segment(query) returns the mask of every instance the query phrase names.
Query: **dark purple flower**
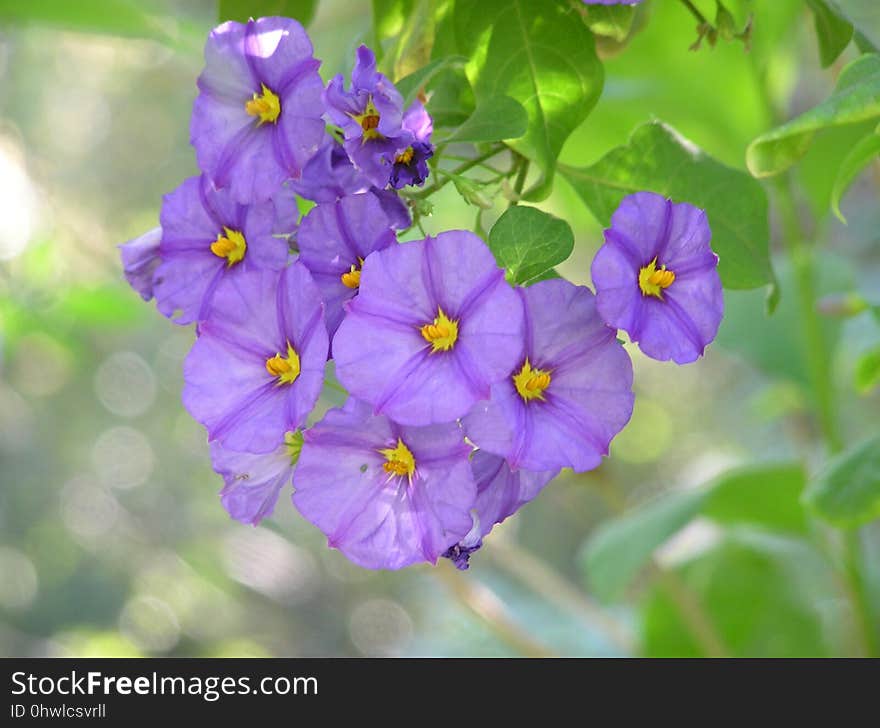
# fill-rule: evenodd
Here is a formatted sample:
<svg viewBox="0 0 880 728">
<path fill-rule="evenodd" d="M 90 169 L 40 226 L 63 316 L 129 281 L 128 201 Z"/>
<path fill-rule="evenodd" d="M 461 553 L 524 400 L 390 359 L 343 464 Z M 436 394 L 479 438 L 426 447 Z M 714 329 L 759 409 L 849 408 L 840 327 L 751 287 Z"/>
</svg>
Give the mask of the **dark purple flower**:
<svg viewBox="0 0 880 728">
<path fill-rule="evenodd" d="M 335 202 L 319 204 L 302 220 L 297 237 L 301 260 L 309 270 L 320 290 L 325 306 L 325 322 L 332 338 L 344 315 L 343 304 L 356 295 L 360 284 L 361 269 L 366 258 L 373 252 L 396 244 L 396 235 L 378 200 L 374 195 L 366 193 L 346 196 Z"/>
<path fill-rule="evenodd" d="M 257 269 L 280 269 L 287 263 L 288 247 L 286 241 L 273 235 L 278 225 L 276 206 L 270 201 L 252 205 L 237 204 L 228 192 L 214 189 L 209 180 L 203 176 L 188 178 L 173 192 L 164 197 L 160 218 L 163 236 L 158 250 L 161 262 L 154 274 L 154 293 L 159 311 L 176 323 L 185 324 L 203 320 L 209 313 L 216 288 L 221 279 L 240 276 Z"/>
<path fill-rule="evenodd" d="M 412 226 L 412 221 L 408 207 L 405 201 L 393 190 L 387 189 L 383 190 L 373 187 L 370 191 L 378 200 L 383 210 L 389 219 L 391 227 L 396 230 L 406 230 Z"/>
<path fill-rule="evenodd" d="M 212 443 L 210 450 L 213 469 L 224 478 L 225 486 L 220 492 L 222 504 L 232 518 L 243 523 L 257 525 L 262 519 L 271 515 L 279 497 L 280 492 L 291 480 L 295 462 L 298 457 L 302 442 L 301 432 L 290 432 L 285 434 L 284 443 L 272 452 L 260 454 L 233 451 L 223 447 L 216 442 Z"/>
<path fill-rule="evenodd" d="M 282 443 L 285 433 L 301 428 L 319 397 L 329 345 L 319 292 L 306 267 L 297 261 L 281 272 L 260 270 L 225 279 L 218 287 L 217 296 L 222 302 L 201 326 L 199 336 L 185 360 L 183 402 L 190 414 L 207 428 L 209 439 L 231 450 L 259 453 L 272 452 Z"/>
<path fill-rule="evenodd" d="M 625 197 L 612 217 L 611 227 L 605 231 L 605 242 L 594 258 L 591 270 L 600 316 L 610 326 L 625 330 L 645 355 L 658 360 L 672 360 L 679 365 L 695 361 L 715 337 L 723 315 L 723 298 L 721 282 L 717 270 L 718 258 L 710 247 L 711 231 L 704 211 L 686 203 L 675 204 L 660 195 L 649 192 L 640 192 Z"/>
<path fill-rule="evenodd" d="M 327 535 L 328 544 L 362 567 L 377 569 L 398 569 L 423 560 L 434 564 L 440 555 L 466 535 L 472 524 L 470 513 L 476 494 L 468 456 L 471 450 L 456 423 L 419 427 L 404 427 L 383 416 L 373 416 L 369 406 L 350 397 L 344 408 L 330 410 L 320 422 L 304 433 L 304 442 L 297 466 L 293 502 L 303 516 Z"/>
<path fill-rule="evenodd" d="M 383 188 L 388 184 L 392 165 L 397 155 L 409 145 L 411 134 L 403 129 L 403 98 L 387 77 L 377 71 L 375 55 L 370 49 L 362 45 L 358 49 L 349 89 L 345 90 L 343 75 L 338 75 L 330 81 L 324 93 L 324 99 L 327 111 L 333 122 L 342 129 L 345 140 L 344 146 L 352 161 L 377 187 Z"/>
<path fill-rule="evenodd" d="M 317 152 L 304 167 L 301 179 L 289 183 L 288 187 L 301 197 L 318 203 L 334 201 L 342 196 L 367 191 L 371 186 L 370 181 L 356 169 L 342 145 L 326 135 L 325 141 Z"/>
<path fill-rule="evenodd" d="M 361 274 L 359 295 L 347 303 L 347 314 L 332 341 L 337 377 L 351 394 L 373 405 L 376 414 L 383 414 L 406 425 L 424 425 L 451 421 L 463 416 L 478 400 L 488 398 L 492 384 L 507 376 L 523 353 L 522 308 L 488 247 L 475 234 L 465 231 L 447 231 L 434 238 L 393 246 L 374 253 L 365 261 Z"/>
<path fill-rule="evenodd" d="M 162 227 L 157 227 L 140 236 L 118 246 L 123 266 L 125 278 L 134 290 L 146 301 L 151 300 L 154 294 L 153 289 L 154 273 L 160 262 L 159 253 L 159 247 L 162 236 Z"/>
<path fill-rule="evenodd" d="M 477 489 L 477 497 L 472 511 L 473 523 L 471 531 L 461 540 L 442 555 L 452 560 L 459 570 L 468 569 L 470 556 L 482 546 L 483 538 L 488 535 L 495 525 L 503 521 L 537 496 L 544 486 L 558 474 L 558 469 L 544 472 L 534 472 L 523 470 L 511 471 L 503 457 L 477 450 L 471 458 L 472 471 Z"/>
<path fill-rule="evenodd" d="M 633 409 L 632 368 L 628 354 L 616 340 L 614 331 L 603 324 L 596 311 L 595 298 L 590 290 L 555 278 L 517 290 L 525 311 L 525 351 L 503 380 L 492 386 L 491 400 L 478 403 L 462 421 L 467 436 L 479 449 L 505 457 L 511 469 L 547 471 L 568 467 L 580 472 L 598 466 L 612 439 L 629 420 Z"/>
<path fill-rule="evenodd" d="M 231 21 L 218 26 L 210 35 L 205 48 L 205 67 L 198 80 L 199 94 L 195 102 L 191 123 L 191 142 L 195 148 L 199 166 L 219 188 L 230 188 L 233 197 L 240 202 L 268 200 L 285 180 L 299 178 L 306 162 L 317 150 L 325 132 L 321 99 L 323 86 L 317 70 L 320 64 L 312 55 L 312 45 L 302 26 L 294 20 L 278 17 L 266 17 L 243 24 Z"/>
<path fill-rule="evenodd" d="M 427 160 L 433 156 L 435 147 L 429 142 L 433 129 L 433 123 L 430 116 L 419 101 L 415 101 L 406 112 L 403 119 L 403 129 L 411 135 L 411 139 L 408 145 L 395 156 L 390 178 L 390 183 L 393 188 L 400 189 L 407 185 L 421 186 L 430 174 Z"/>
</svg>

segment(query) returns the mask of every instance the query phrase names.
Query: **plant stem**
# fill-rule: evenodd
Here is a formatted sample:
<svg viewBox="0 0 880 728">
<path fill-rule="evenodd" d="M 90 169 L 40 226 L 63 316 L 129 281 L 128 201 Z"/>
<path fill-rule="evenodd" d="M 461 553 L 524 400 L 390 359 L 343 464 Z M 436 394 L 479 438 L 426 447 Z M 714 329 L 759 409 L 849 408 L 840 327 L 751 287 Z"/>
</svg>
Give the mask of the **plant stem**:
<svg viewBox="0 0 880 728">
<path fill-rule="evenodd" d="M 528 159 L 520 156 L 518 170 L 513 189 L 516 197 L 510 201 L 509 207 L 516 205 L 521 197 L 525 182 L 528 174 L 530 163 Z"/>
<path fill-rule="evenodd" d="M 421 192 L 410 196 L 417 199 L 425 199 L 436 193 L 452 180 L 455 176 L 459 175 L 472 168 L 479 165 L 495 156 L 507 148 L 503 145 L 496 145 L 486 152 L 463 163 L 449 172 L 444 174 L 444 179 L 440 180 L 436 180 L 433 186 Z"/>
<path fill-rule="evenodd" d="M 701 24 L 709 24 L 707 19 L 693 3 L 689 0 L 680 0 L 683 5 L 687 8 L 697 21 Z"/>
<path fill-rule="evenodd" d="M 458 573 L 451 564 L 443 563 L 432 570 L 431 574 L 449 590 L 453 596 L 483 621 L 490 630 L 500 639 L 522 655 L 533 657 L 550 657 L 555 655 L 550 649 L 533 638 L 512 620 L 504 604 L 493 591 L 484 585 L 474 581 L 464 574 Z"/>
</svg>

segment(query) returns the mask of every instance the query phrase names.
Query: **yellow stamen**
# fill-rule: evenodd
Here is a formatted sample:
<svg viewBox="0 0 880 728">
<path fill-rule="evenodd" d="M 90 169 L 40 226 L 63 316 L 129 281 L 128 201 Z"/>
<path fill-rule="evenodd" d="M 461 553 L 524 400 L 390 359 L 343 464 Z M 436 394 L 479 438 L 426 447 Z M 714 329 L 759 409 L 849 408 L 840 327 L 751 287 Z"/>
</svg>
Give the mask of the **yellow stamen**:
<svg viewBox="0 0 880 728">
<path fill-rule="evenodd" d="M 363 265 L 363 259 L 358 256 L 358 265 L 351 265 L 350 269 L 348 272 L 341 274 L 341 281 L 347 288 L 355 289 L 359 287 L 361 275 L 361 269 Z"/>
<path fill-rule="evenodd" d="M 668 288 L 675 281 L 675 275 L 673 271 L 666 269 L 665 265 L 657 269 L 657 259 L 655 258 L 646 266 L 642 267 L 639 273 L 638 281 L 641 291 L 644 296 L 654 296 L 662 300 L 662 290 Z"/>
<path fill-rule="evenodd" d="M 224 233 L 218 234 L 217 238 L 210 246 L 211 252 L 218 257 L 226 258 L 229 266 L 239 262 L 244 258 L 247 248 L 246 240 L 241 232 L 224 227 Z"/>
<path fill-rule="evenodd" d="M 298 377 L 300 373 L 300 359 L 298 354 L 289 342 L 287 344 L 287 356 L 283 357 L 280 353 L 266 360 L 266 368 L 269 374 L 278 379 L 277 385 L 286 384 L 292 384 Z"/>
<path fill-rule="evenodd" d="M 391 476 L 406 476 L 411 483 L 416 466 L 413 454 L 399 437 L 394 448 L 379 449 L 379 453 L 385 457 L 386 461 L 383 465 L 383 469 Z"/>
<path fill-rule="evenodd" d="M 519 373 L 513 376 L 513 381 L 517 391 L 524 401 L 529 401 L 535 399 L 544 400 L 544 393 L 551 383 L 551 375 L 549 371 L 538 369 L 533 369 L 527 357 Z"/>
<path fill-rule="evenodd" d="M 447 351 L 453 348 L 458 338 L 458 321 L 450 318 L 438 307 L 438 314 L 435 318 L 432 323 L 427 323 L 420 328 L 420 332 L 424 339 L 432 345 L 432 354 L 441 351 Z"/>
<path fill-rule="evenodd" d="M 371 95 L 362 114 L 357 115 L 351 114 L 352 118 L 360 125 L 363 131 L 362 138 L 365 141 L 384 138 L 382 134 L 377 130 L 380 120 L 380 115 L 374 104 Z"/>
<path fill-rule="evenodd" d="M 276 123 L 281 111 L 281 106 L 279 97 L 264 84 L 261 84 L 262 88 L 262 94 L 253 93 L 253 98 L 245 103 L 245 110 L 250 115 L 259 117 L 259 126 L 267 122 Z"/>
<path fill-rule="evenodd" d="M 414 155 L 414 150 L 411 146 L 406 148 L 403 152 L 396 156 L 395 163 L 407 165 L 411 163 Z"/>
</svg>

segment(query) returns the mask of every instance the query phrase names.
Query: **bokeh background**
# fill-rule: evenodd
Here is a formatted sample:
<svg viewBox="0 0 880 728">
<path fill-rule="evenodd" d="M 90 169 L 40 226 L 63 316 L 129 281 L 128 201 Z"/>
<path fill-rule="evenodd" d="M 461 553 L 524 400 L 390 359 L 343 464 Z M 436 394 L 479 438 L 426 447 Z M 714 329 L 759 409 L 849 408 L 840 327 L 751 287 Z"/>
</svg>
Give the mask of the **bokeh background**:
<svg viewBox="0 0 880 728">
<path fill-rule="evenodd" d="M 180 406 L 181 365 L 194 333 L 171 325 L 125 286 L 115 245 L 156 225 L 162 195 L 197 171 L 187 132 L 204 37 L 219 18 L 210 0 L 145 0 L 131 5 L 149 20 L 138 33 L 120 20 L 119 35 L 92 32 L 90 2 L 69 3 L 69 17 L 24 21 L 26 1 L 0 19 L 0 655 L 533 655 L 701 654 L 692 637 L 669 612 L 660 584 L 704 599 L 703 614 L 717 618 L 737 654 L 857 654 L 849 596 L 817 544 L 834 536 L 812 530 L 810 539 L 756 529 L 727 529 L 699 517 L 657 552 L 654 566 L 618 600 L 603 603 L 590 593 L 582 547 L 601 522 L 664 494 L 698 487 L 726 469 L 747 462 L 801 461 L 811 468 L 823 454 L 808 411 L 809 382 L 799 350 L 796 309 L 781 258 L 782 304 L 772 319 L 764 316 L 763 291 L 726 293 L 728 312 L 719 339 L 699 363 L 684 368 L 650 361 L 633 349 L 637 394 L 634 420 L 612 445 L 612 456 L 595 473 L 564 473 L 515 518 L 497 528 L 465 574 L 444 564 L 384 574 L 360 570 L 326 547 L 323 535 L 297 515 L 285 493 L 274 516 L 257 529 L 235 523 L 221 508 L 203 431 Z M 812 20 L 801 0 L 756 2 L 751 53 L 735 42 L 688 51 L 695 37 L 693 17 L 675 0 L 653 0 L 648 21 L 623 52 L 605 47 L 606 87 L 595 111 L 570 139 L 560 159 L 569 164 L 592 163 L 652 116 L 663 119 L 726 164 L 743 169 L 745 146 L 759 133 L 826 98 L 851 48 L 833 68 L 821 70 Z M 795 172 L 796 204 L 804 229 L 828 251 L 821 264 L 823 292 L 880 291 L 878 179 L 876 168 L 861 177 L 846 199 L 847 227 L 827 216 L 832 169 L 864 129 L 850 128 L 822 135 Z M 880 340 L 877 324 L 863 317 L 826 320 L 842 432 L 849 442 L 877 430 L 880 396 L 854 386 L 855 361 Z M 322 0 L 310 29 L 325 78 L 350 70 L 355 46 L 368 38 L 372 12 L 366 0 Z M 600 228 L 561 177 L 545 209 L 569 221 L 576 234 L 576 253 L 560 270 L 574 282 L 589 283 L 589 261 L 602 240 Z M 472 226 L 476 214 L 449 185 L 437 197 L 427 231 Z M 868 564 L 868 599 L 880 605 L 880 532 L 875 523 L 860 534 Z M 774 211 L 774 250 L 782 248 Z M 330 393 L 319 409 L 339 403 Z"/>
</svg>

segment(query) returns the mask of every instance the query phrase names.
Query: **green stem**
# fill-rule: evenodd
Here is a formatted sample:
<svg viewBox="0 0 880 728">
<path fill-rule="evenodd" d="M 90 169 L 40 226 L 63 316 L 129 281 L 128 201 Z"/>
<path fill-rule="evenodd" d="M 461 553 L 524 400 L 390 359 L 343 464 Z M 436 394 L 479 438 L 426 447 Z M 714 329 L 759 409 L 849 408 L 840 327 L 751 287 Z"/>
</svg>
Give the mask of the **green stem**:
<svg viewBox="0 0 880 728">
<path fill-rule="evenodd" d="M 691 0 L 680 0 L 683 5 L 687 8 L 697 21 L 701 24 L 708 24 L 708 20 L 702 14 L 698 8 L 694 6 Z"/>
<path fill-rule="evenodd" d="M 521 157 L 519 161 L 519 165 L 513 189 L 514 189 L 515 197 L 510 203 L 510 207 L 516 205 L 521 197 L 525 182 L 528 174 L 530 163 L 528 159 Z"/>
<path fill-rule="evenodd" d="M 452 180 L 455 176 L 460 175 L 472 168 L 479 165 L 495 156 L 507 148 L 503 145 L 496 145 L 486 152 L 465 162 L 449 172 L 444 174 L 444 179 L 436 181 L 433 186 L 421 192 L 410 196 L 417 199 L 425 199 L 436 193 Z"/>
</svg>

